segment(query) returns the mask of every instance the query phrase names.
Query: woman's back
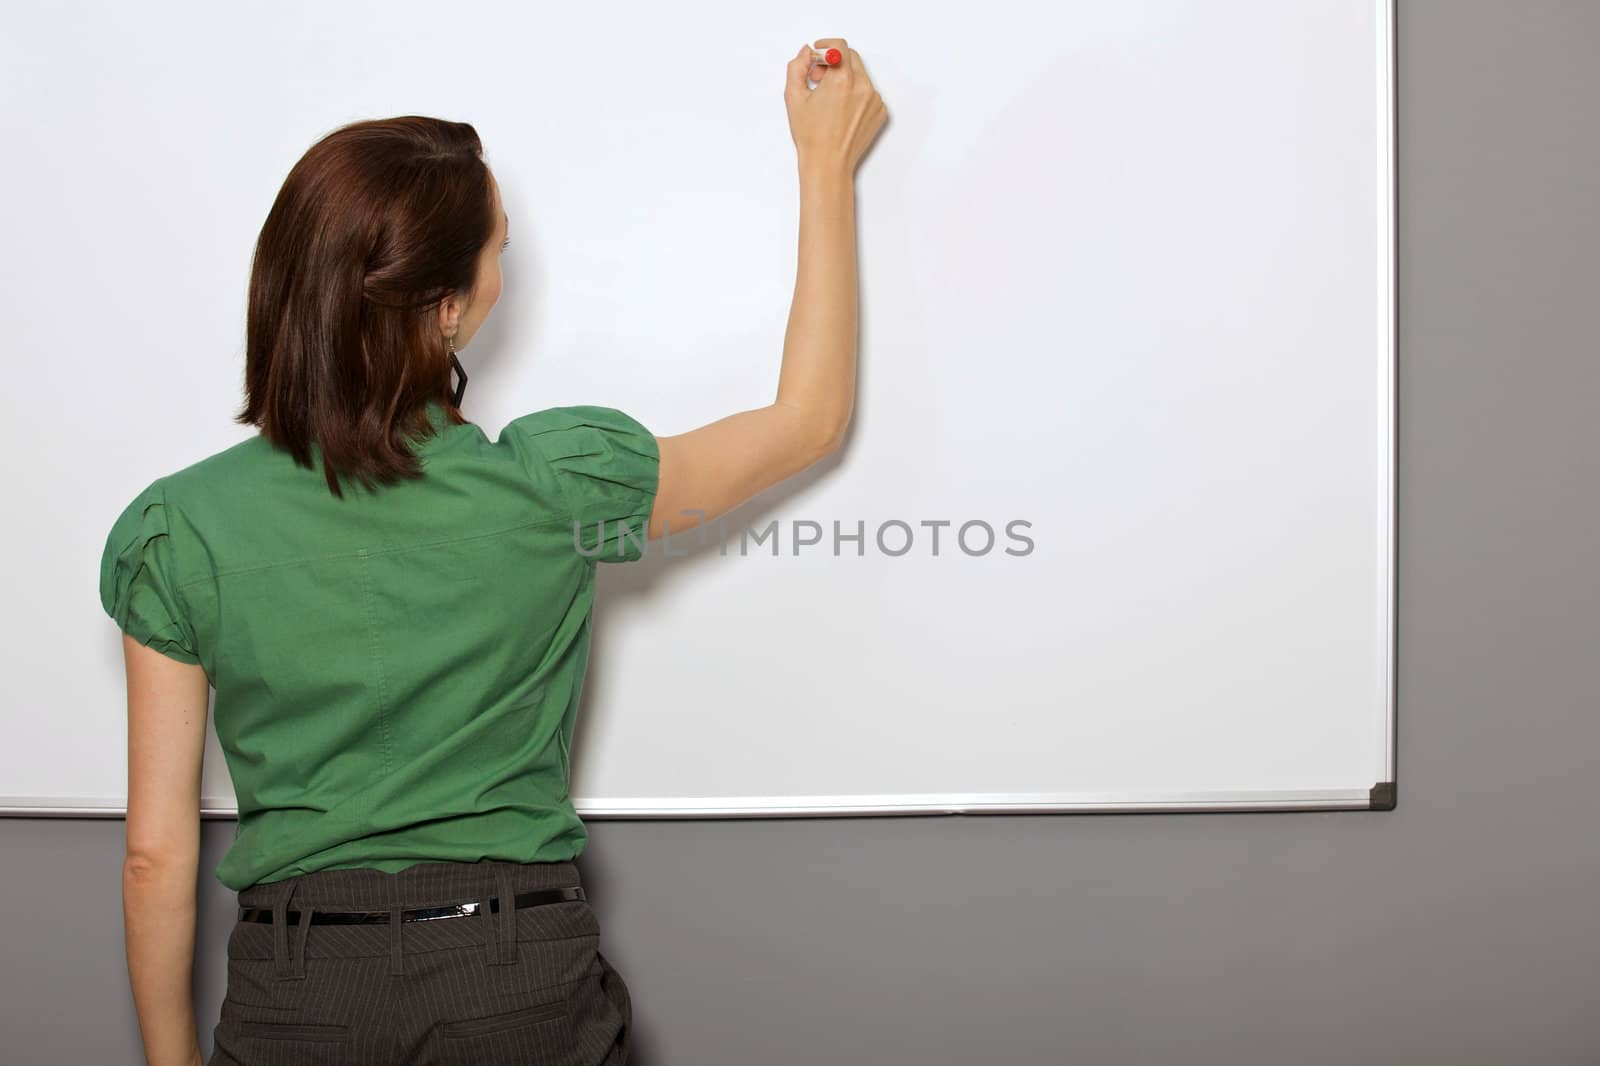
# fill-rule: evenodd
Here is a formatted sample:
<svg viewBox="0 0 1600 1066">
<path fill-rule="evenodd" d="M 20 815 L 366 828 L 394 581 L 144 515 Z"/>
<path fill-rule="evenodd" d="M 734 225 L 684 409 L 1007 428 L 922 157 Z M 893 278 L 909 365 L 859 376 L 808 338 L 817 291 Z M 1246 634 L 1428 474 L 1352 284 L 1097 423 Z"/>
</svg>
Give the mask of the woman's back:
<svg viewBox="0 0 1600 1066">
<path fill-rule="evenodd" d="M 586 660 L 596 561 L 638 559 L 649 540 L 711 521 L 839 448 L 853 407 L 857 322 L 854 169 L 887 115 L 855 51 L 827 37 L 786 63 L 783 99 L 797 153 L 800 205 L 795 292 L 772 401 L 660 438 L 620 411 L 598 407 L 549 408 L 515 419 L 494 443 L 458 414 L 468 377 L 458 358 L 499 300 L 510 219 L 471 125 L 417 115 L 350 123 L 321 138 L 291 169 L 256 240 L 246 318 L 245 407 L 234 417 L 263 435 L 150 483 L 115 520 L 100 566 L 101 602 L 123 631 L 128 678 L 129 793 L 123 894 L 128 966 L 149 1060 L 199 1062 L 190 989 L 199 792 L 208 689 L 239 805 L 239 831 L 217 874 L 240 897 L 212 1063 L 289 1061 L 622 1063 L 629 1055 L 631 1004 L 624 982 L 598 951 L 599 928 L 572 861 L 587 841 L 568 794 L 568 753 Z M 437 434 L 418 442 L 424 414 Z"/>
<path fill-rule="evenodd" d="M 393 872 L 420 861 L 564 861 L 580 855 L 588 836 L 568 797 L 570 745 L 587 657 L 595 562 L 639 558 L 657 485 L 656 438 L 628 415 L 603 407 L 550 408 L 517 418 L 491 443 L 476 424 L 450 425 L 435 401 L 428 412 L 438 435 L 414 446 L 427 476 L 335 498 L 318 469 L 306 469 L 263 437 L 250 439 L 153 483 L 126 508 L 108 537 L 100 575 L 103 606 L 135 635 L 204 668 L 215 690 L 214 719 L 238 799 L 240 828 L 216 875 L 235 890 L 316 870 L 367 867 Z M 603 522 L 604 554 L 590 555 Z"/>
</svg>

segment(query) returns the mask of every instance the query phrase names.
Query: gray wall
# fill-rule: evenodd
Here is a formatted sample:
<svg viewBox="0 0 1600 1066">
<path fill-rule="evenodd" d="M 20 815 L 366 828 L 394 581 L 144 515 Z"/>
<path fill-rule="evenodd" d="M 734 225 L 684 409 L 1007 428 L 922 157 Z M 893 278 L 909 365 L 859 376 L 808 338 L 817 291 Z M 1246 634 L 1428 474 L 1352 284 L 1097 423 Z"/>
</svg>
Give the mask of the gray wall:
<svg viewBox="0 0 1600 1066">
<path fill-rule="evenodd" d="M 1595 340 L 1600 179 L 1600 3 L 1401 2 L 1399 25 L 1401 310 L 1399 806 L 1394 812 L 958 817 L 661 823 L 596 821 L 581 868 L 605 930 L 602 946 L 634 990 L 639 1062 L 656 1066 L 841 1063 L 1331 1064 L 1600 1063 L 1600 814 L 1595 767 L 1600 741 L 1597 546 L 1600 542 L 1600 381 Z M 122 822 L 0 819 L 4 1062 L 129 1063 L 140 1061 L 122 951 L 119 899 Z M 209 1034 L 222 995 L 231 898 L 209 875 L 228 843 L 232 822 L 207 822 L 197 983 L 202 1024 Z"/>
</svg>

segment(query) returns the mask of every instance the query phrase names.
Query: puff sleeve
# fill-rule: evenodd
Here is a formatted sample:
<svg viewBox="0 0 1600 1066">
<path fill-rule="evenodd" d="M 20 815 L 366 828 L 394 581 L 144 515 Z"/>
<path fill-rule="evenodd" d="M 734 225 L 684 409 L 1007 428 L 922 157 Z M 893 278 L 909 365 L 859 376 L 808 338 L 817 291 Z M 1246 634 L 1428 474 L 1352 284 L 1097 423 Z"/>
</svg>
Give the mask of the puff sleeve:
<svg viewBox="0 0 1600 1066">
<path fill-rule="evenodd" d="M 143 644 L 175 660 L 193 664 L 200 662 L 194 636 L 174 591 L 172 547 L 164 489 L 159 479 L 142 491 L 115 520 L 104 546 L 100 569 L 99 588 L 103 608 L 122 630 Z"/>
<path fill-rule="evenodd" d="M 655 436 L 631 416 L 612 408 L 592 406 L 567 406 L 534 412 L 509 422 L 505 431 L 530 462 L 544 463 L 552 473 L 577 529 L 575 545 L 592 561 L 625 562 L 643 557 L 648 525 L 658 487 L 659 453 Z"/>
</svg>

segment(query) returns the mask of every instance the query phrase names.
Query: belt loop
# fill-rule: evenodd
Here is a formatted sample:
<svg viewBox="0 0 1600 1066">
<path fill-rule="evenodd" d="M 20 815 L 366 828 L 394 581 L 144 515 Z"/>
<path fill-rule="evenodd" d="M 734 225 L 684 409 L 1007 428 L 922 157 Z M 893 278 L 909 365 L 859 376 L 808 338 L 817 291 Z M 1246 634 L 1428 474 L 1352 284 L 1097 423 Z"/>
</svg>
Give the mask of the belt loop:
<svg viewBox="0 0 1600 1066">
<path fill-rule="evenodd" d="M 290 976 L 303 979 L 306 975 L 305 966 L 305 949 L 315 905 L 310 903 L 303 903 L 299 915 L 297 930 L 297 951 L 291 955 Z"/>
<path fill-rule="evenodd" d="M 389 908 L 391 937 L 390 970 L 390 975 L 400 975 L 404 974 L 402 944 L 402 906 L 394 905 Z"/>
<path fill-rule="evenodd" d="M 514 886 L 510 864 L 496 865 L 495 874 L 499 902 L 500 960 L 502 964 L 512 964 L 518 962 L 518 944 L 516 932 L 517 920 Z"/>
<path fill-rule="evenodd" d="M 487 965 L 497 965 L 499 961 L 498 954 L 498 940 L 495 933 L 494 921 L 491 909 L 491 893 L 485 892 L 478 901 L 480 924 L 485 942 Z"/>
<path fill-rule="evenodd" d="M 289 947 L 287 914 L 288 904 L 296 886 L 296 879 L 292 877 L 272 885 L 272 921 L 274 952 L 274 972 L 277 979 L 288 979 L 297 976 L 293 970 L 293 962 Z"/>
</svg>

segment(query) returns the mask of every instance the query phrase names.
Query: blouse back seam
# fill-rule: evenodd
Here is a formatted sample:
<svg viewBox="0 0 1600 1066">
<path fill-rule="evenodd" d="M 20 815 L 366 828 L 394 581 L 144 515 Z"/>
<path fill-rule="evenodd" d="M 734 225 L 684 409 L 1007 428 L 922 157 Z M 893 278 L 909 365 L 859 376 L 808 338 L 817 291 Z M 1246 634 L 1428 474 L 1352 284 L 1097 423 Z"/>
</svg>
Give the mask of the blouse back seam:
<svg viewBox="0 0 1600 1066">
<path fill-rule="evenodd" d="M 203 582 L 280 567 L 345 558 L 351 559 L 396 554 L 499 536 L 525 529 L 565 525 L 572 520 L 564 516 L 556 519 L 545 519 L 481 533 L 441 539 L 419 544 L 380 549 L 358 548 L 347 551 L 308 556 L 217 571 L 175 583 L 174 589 L 180 589 Z"/>
</svg>

